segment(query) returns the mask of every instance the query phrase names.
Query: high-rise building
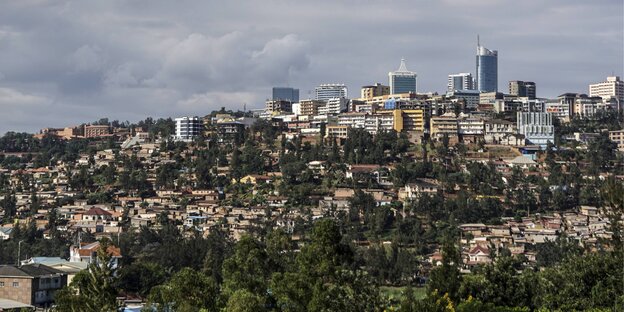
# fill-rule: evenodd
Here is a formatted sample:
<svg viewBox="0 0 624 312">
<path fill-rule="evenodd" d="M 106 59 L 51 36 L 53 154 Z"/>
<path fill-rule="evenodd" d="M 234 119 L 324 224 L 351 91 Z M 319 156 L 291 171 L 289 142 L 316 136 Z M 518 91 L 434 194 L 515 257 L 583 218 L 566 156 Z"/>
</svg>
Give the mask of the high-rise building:
<svg viewBox="0 0 624 312">
<path fill-rule="evenodd" d="M 514 95 L 520 97 L 527 97 L 530 99 L 536 99 L 536 86 L 534 82 L 524 81 L 509 81 L 509 94 Z"/>
<path fill-rule="evenodd" d="M 347 98 L 348 92 L 347 87 L 343 84 L 322 84 L 315 88 L 315 100 L 322 100 L 326 101 L 333 98 Z"/>
<path fill-rule="evenodd" d="M 183 141 L 191 141 L 197 136 L 199 136 L 202 128 L 202 121 L 199 117 L 195 116 L 196 117 L 185 117 L 175 118 L 176 128 L 176 139 Z"/>
<path fill-rule="evenodd" d="M 592 97 L 597 96 L 602 97 L 605 101 L 612 97 L 615 97 L 620 104 L 620 108 L 624 103 L 624 83 L 619 76 L 609 76 L 605 82 L 598 83 L 589 85 L 589 96 Z"/>
<path fill-rule="evenodd" d="M 388 86 L 383 85 L 379 83 L 374 84 L 376 85 L 363 86 L 361 89 L 361 98 L 366 99 L 372 98 L 378 96 L 389 95 L 390 93 L 390 87 Z"/>
<path fill-rule="evenodd" d="M 552 114 L 541 112 L 517 112 L 517 129 L 518 133 L 524 135 L 529 144 L 538 145 L 543 148 L 547 147 L 548 142 L 554 143 L 554 127 L 552 121 Z"/>
<path fill-rule="evenodd" d="M 292 112 L 292 102 L 291 102 L 287 100 L 267 100 L 265 103 L 265 111 L 269 112 L 286 113 Z"/>
<path fill-rule="evenodd" d="M 460 73 L 458 74 L 450 74 L 448 77 L 447 91 L 452 92 L 456 90 L 474 90 L 474 83 L 472 75 L 469 73 Z"/>
<path fill-rule="evenodd" d="M 294 103 L 299 101 L 299 89 L 296 89 L 288 87 L 273 87 L 272 90 L 272 100 L 285 100 Z"/>
<path fill-rule="evenodd" d="M 410 93 L 417 93 L 417 74 L 408 70 L 404 59 L 402 59 L 398 70 L 393 72 L 389 72 L 388 77 L 389 75 L 390 92 L 391 94 Z"/>
<path fill-rule="evenodd" d="M 490 50 L 482 46 L 478 41 L 476 60 L 476 75 L 477 89 L 482 92 L 498 92 L 498 82 L 497 84 L 498 74 L 497 64 L 498 52 L 495 50 Z"/>
</svg>

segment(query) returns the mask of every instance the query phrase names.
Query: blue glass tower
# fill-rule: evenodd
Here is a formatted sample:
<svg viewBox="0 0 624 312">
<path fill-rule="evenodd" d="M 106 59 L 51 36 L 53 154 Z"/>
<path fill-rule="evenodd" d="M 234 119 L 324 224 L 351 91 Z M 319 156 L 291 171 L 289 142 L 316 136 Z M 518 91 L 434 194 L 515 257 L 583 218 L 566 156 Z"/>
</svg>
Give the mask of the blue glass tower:
<svg viewBox="0 0 624 312">
<path fill-rule="evenodd" d="M 394 72 L 390 72 L 389 74 L 390 94 L 410 93 L 408 92 L 416 93 L 417 85 L 417 73 L 409 71 L 406 67 L 405 60 L 402 58 L 400 66 L 398 70 Z"/>
<path fill-rule="evenodd" d="M 288 87 L 273 87 L 272 92 L 272 100 L 284 100 L 289 101 L 293 103 L 299 102 L 299 89 L 296 89 Z"/>
<path fill-rule="evenodd" d="M 481 92 L 497 92 L 498 86 L 497 80 L 498 80 L 497 60 L 498 52 L 495 50 L 490 50 L 482 46 L 478 42 L 476 60 L 476 75 L 477 89 Z"/>
</svg>

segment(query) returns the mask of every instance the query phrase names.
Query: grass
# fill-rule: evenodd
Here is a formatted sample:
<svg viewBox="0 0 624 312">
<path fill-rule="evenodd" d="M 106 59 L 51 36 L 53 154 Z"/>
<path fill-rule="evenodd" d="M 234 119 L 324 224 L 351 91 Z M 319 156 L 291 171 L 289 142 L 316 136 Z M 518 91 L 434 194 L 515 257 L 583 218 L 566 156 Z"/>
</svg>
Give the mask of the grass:
<svg viewBox="0 0 624 312">
<path fill-rule="evenodd" d="M 381 286 L 380 289 L 381 293 L 386 297 L 396 301 L 400 302 L 403 297 L 403 293 L 406 287 L 397 287 L 385 286 Z M 416 299 L 420 300 L 426 298 L 426 289 L 423 287 L 413 287 L 414 292 Z"/>
</svg>

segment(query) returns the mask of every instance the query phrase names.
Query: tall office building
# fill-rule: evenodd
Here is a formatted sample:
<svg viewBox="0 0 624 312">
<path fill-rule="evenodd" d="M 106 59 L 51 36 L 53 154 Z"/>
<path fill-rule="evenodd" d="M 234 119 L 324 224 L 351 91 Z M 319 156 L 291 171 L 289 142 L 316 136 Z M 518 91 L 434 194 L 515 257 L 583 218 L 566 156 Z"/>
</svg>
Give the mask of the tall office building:
<svg viewBox="0 0 624 312">
<path fill-rule="evenodd" d="M 589 96 L 592 97 L 597 96 L 602 97 L 605 101 L 612 97 L 616 98 L 620 104 L 620 108 L 624 103 L 624 83 L 619 76 L 609 76 L 605 82 L 598 83 L 589 85 Z"/>
<path fill-rule="evenodd" d="M 347 94 L 348 92 L 347 87 L 343 84 L 322 84 L 315 88 L 315 100 L 322 100 L 326 101 L 333 98 L 347 98 Z"/>
<path fill-rule="evenodd" d="M 509 81 L 509 94 L 514 95 L 520 97 L 527 97 L 530 99 L 536 99 L 536 86 L 534 82 L 522 81 Z"/>
<path fill-rule="evenodd" d="M 479 40 L 478 42 L 476 60 L 476 75 L 477 89 L 482 92 L 498 92 L 498 82 L 497 84 L 498 74 L 497 64 L 498 52 L 495 50 L 490 50 L 480 45 Z"/>
<path fill-rule="evenodd" d="M 447 88 L 448 92 L 452 92 L 456 90 L 474 90 L 474 83 L 472 75 L 469 73 L 460 73 L 458 74 L 452 74 L 448 76 L 448 81 Z"/>
<path fill-rule="evenodd" d="M 402 59 L 398 70 L 393 72 L 389 72 L 388 76 L 389 76 L 390 92 L 391 94 L 410 93 L 408 92 L 416 93 L 417 89 L 417 74 L 408 70 L 407 69 L 404 58 Z"/>
<path fill-rule="evenodd" d="M 199 136 L 202 128 L 202 120 L 198 117 L 185 117 L 175 118 L 176 128 L 175 127 L 176 133 L 176 139 L 179 140 L 188 142 L 193 140 L 197 136 Z"/>
<path fill-rule="evenodd" d="M 272 92 L 272 100 L 284 100 L 292 102 L 292 103 L 299 102 L 299 89 L 296 89 L 288 87 L 273 87 Z"/>
</svg>

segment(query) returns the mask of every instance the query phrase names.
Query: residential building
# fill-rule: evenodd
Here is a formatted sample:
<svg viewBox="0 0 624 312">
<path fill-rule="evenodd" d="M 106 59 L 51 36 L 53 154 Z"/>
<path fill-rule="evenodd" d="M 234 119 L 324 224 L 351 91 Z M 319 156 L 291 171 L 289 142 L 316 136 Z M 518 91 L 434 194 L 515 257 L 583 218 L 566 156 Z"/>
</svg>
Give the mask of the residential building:
<svg viewBox="0 0 624 312">
<path fill-rule="evenodd" d="M 336 115 L 341 113 L 347 111 L 349 100 L 343 97 L 339 97 L 335 98 L 331 98 L 327 100 L 325 104 L 318 107 L 318 115 Z"/>
<path fill-rule="evenodd" d="M 480 118 L 470 117 L 465 117 L 463 116 L 457 119 L 457 130 L 459 135 L 464 142 L 476 143 L 481 140 L 484 136 L 484 120 Z"/>
<path fill-rule="evenodd" d="M 0 298 L 12 300 L 34 306 L 45 308 L 49 307 L 53 304 L 55 292 L 67 285 L 67 275 L 61 271 L 41 264 L 30 264 L 21 266 L 3 265 L 0 266 Z"/>
<path fill-rule="evenodd" d="M 299 89 L 297 89 L 289 87 L 273 87 L 272 90 L 272 100 L 285 100 L 290 102 L 293 103 L 299 102 Z"/>
<path fill-rule="evenodd" d="M 404 59 L 402 59 L 398 70 L 393 72 L 389 72 L 388 77 L 389 75 L 390 92 L 391 94 L 408 93 L 417 93 L 417 74 L 408 70 Z"/>
<path fill-rule="evenodd" d="M 522 81 L 509 81 L 509 94 L 519 97 L 526 97 L 530 99 L 536 99 L 536 86 L 534 82 Z"/>
<path fill-rule="evenodd" d="M 70 262 L 81 262 L 90 263 L 97 259 L 97 253 L 100 248 L 100 242 L 94 242 L 92 243 L 81 243 L 79 247 L 74 245 L 70 246 Z M 119 259 L 122 258 L 121 252 L 121 248 L 110 245 L 107 248 L 107 254 L 111 257 L 111 261 L 110 266 L 115 269 L 118 265 Z"/>
<path fill-rule="evenodd" d="M 503 120 L 497 119 L 492 119 L 485 122 L 484 127 L 484 139 L 487 144 L 499 144 L 504 141 L 506 137 L 516 134 L 516 124 L 510 121 Z"/>
<path fill-rule="evenodd" d="M 292 112 L 292 102 L 287 100 L 267 100 L 265 103 L 265 110 L 270 113 L 275 113 Z"/>
<path fill-rule="evenodd" d="M 319 107 L 323 106 L 326 104 L 325 102 L 320 100 L 309 99 L 307 100 L 303 100 L 299 102 L 300 108 L 299 107 L 300 113 L 300 115 L 309 116 L 314 115 L 318 115 L 319 113 Z"/>
<path fill-rule="evenodd" d="M 352 112 L 348 113 L 344 113 L 339 115 L 338 118 L 338 125 L 341 126 L 346 126 L 352 128 L 364 128 L 366 119 L 367 113 L 359 113 Z"/>
<path fill-rule="evenodd" d="M 615 143 L 620 151 L 624 151 L 624 129 L 621 130 L 609 131 L 609 139 Z"/>
<path fill-rule="evenodd" d="M 624 83 L 619 76 L 609 76 L 606 81 L 589 85 L 589 96 L 593 97 L 597 96 L 607 100 L 612 97 L 616 98 L 619 104 L 618 109 L 621 109 L 624 104 Z"/>
<path fill-rule="evenodd" d="M 554 127 L 552 121 L 552 116 L 550 113 L 538 112 L 517 112 L 517 127 L 518 133 L 524 135 L 529 144 L 538 145 L 543 148 L 545 148 L 548 142 L 554 143 Z"/>
<path fill-rule="evenodd" d="M 390 87 L 379 83 L 375 83 L 377 84 L 367 86 L 363 86 L 361 89 L 361 98 L 364 99 L 368 99 L 379 96 L 388 95 L 390 94 Z"/>
<path fill-rule="evenodd" d="M 611 97 L 604 99 L 598 96 L 589 97 L 583 93 L 575 98 L 574 103 L 572 107 L 572 111 L 573 115 L 579 117 L 590 118 L 594 116 L 597 112 L 602 111 L 608 111 L 617 109 L 617 99 Z"/>
<path fill-rule="evenodd" d="M 348 98 L 348 91 L 347 87 L 343 84 L 321 84 L 315 88 L 315 100 L 321 100 L 326 101 L 333 98 Z"/>
<path fill-rule="evenodd" d="M 403 110 L 400 110 L 402 119 L 402 131 L 414 131 L 423 132 L 425 124 L 424 119 L 424 110 L 420 109 L 407 109 Z"/>
<path fill-rule="evenodd" d="M 478 41 L 476 60 L 476 75 L 477 89 L 481 92 L 498 92 L 498 70 L 497 66 L 498 62 L 498 51 L 494 50 L 490 50 L 482 46 Z"/>
<path fill-rule="evenodd" d="M 430 120 L 430 135 L 431 139 L 440 140 L 446 135 L 452 140 L 457 141 L 458 128 L 457 121 L 457 117 L 448 115 L 450 116 L 442 115 L 444 116 L 432 117 Z"/>
<path fill-rule="evenodd" d="M 326 127 L 326 133 L 325 137 L 327 138 L 331 138 L 331 137 L 339 139 L 346 139 L 348 136 L 348 131 L 350 127 L 349 126 L 341 125 L 337 125 L 331 126 L 331 125 Z"/>
<path fill-rule="evenodd" d="M 447 91 L 449 92 L 465 90 L 474 90 L 474 80 L 471 73 L 460 73 L 458 74 L 451 74 L 448 76 Z"/>
<path fill-rule="evenodd" d="M 176 128 L 176 139 L 181 141 L 190 142 L 196 137 L 200 135 L 202 128 L 202 121 L 199 117 L 196 116 L 192 117 L 183 117 L 175 118 Z"/>
</svg>

